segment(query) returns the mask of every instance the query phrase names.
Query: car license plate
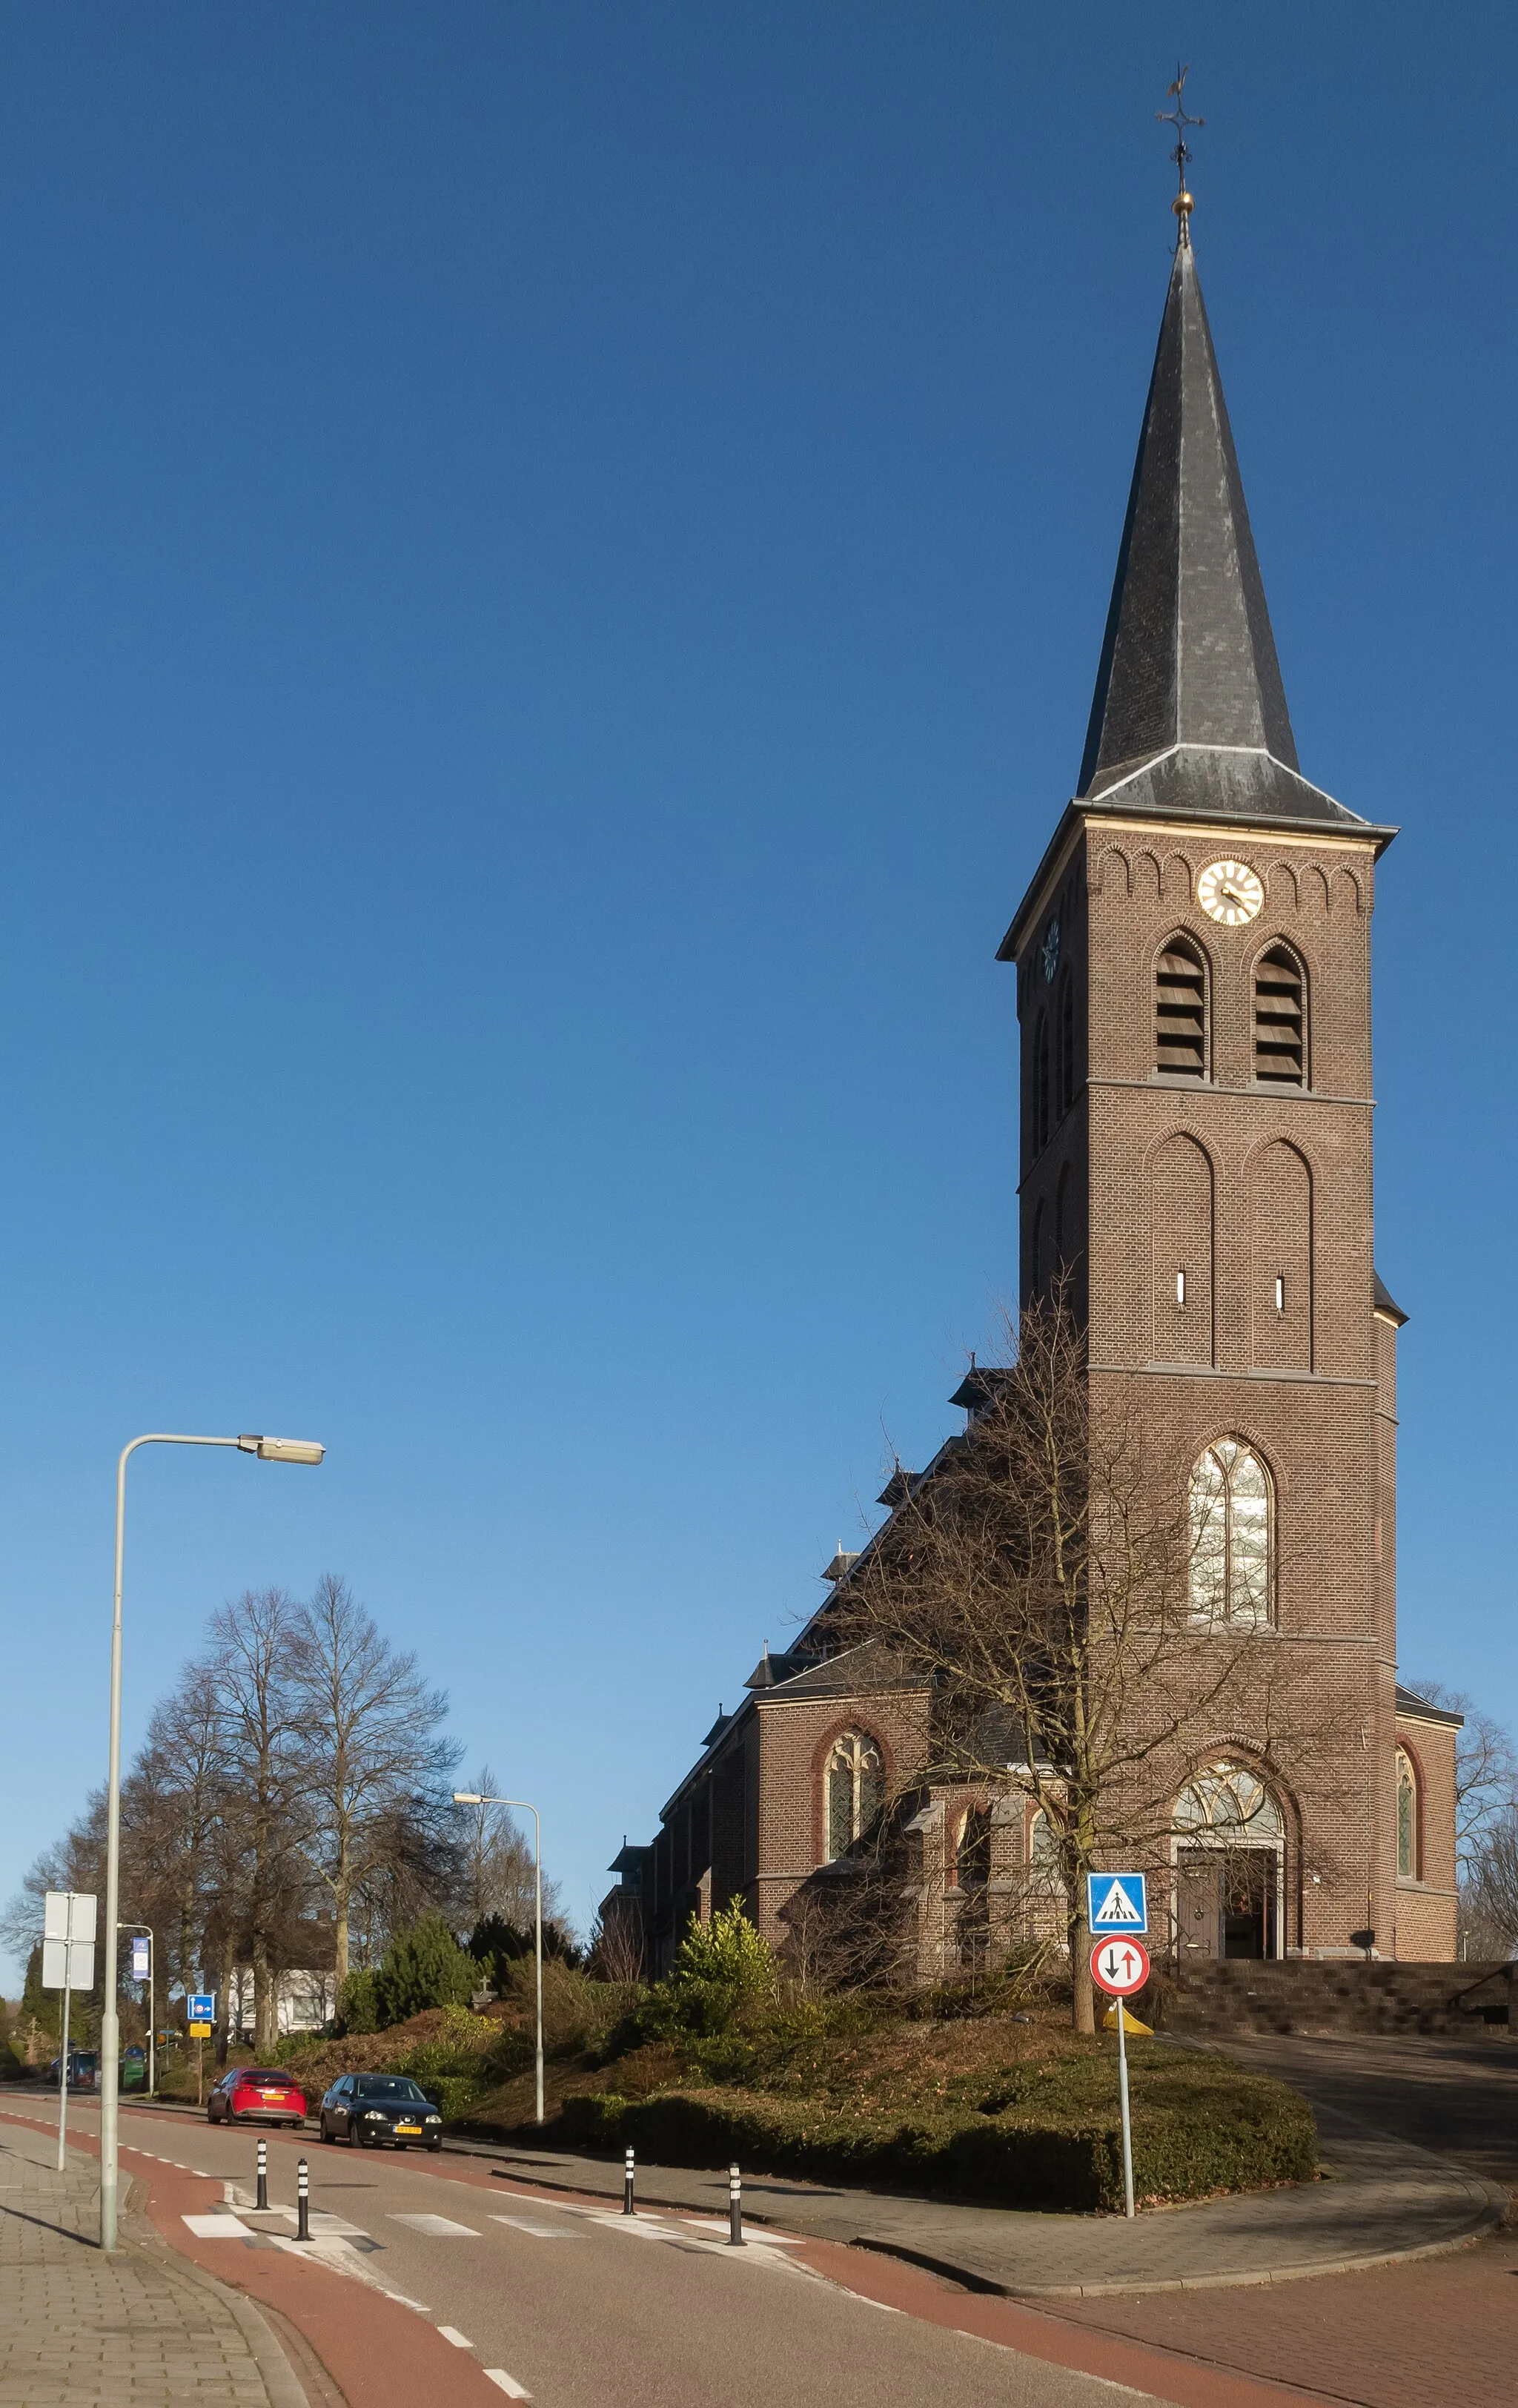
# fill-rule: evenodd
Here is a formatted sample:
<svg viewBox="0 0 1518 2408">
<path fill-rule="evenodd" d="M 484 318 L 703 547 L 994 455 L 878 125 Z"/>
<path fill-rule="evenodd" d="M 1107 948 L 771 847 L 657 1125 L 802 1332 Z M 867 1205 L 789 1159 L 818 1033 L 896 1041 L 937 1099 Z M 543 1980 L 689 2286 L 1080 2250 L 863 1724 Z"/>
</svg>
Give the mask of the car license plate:
<svg viewBox="0 0 1518 2408">
<path fill-rule="evenodd" d="M 413 2136 L 420 2137 L 422 2133 L 422 2128 L 420 2124 L 414 2123 L 397 2123 L 394 2128 L 397 2134 L 401 2136 Z"/>
<path fill-rule="evenodd" d="M 266 2101 L 280 2103 L 285 2100 L 286 2094 L 279 2091 L 265 2090 L 259 2095 Z"/>
</svg>

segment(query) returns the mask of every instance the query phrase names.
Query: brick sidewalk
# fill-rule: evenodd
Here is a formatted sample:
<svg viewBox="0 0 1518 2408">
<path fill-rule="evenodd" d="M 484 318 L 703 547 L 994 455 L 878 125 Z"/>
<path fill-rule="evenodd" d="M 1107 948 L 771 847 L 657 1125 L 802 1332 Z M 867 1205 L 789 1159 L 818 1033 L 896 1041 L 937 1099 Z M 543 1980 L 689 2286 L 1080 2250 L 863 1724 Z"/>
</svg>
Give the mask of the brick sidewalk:
<svg viewBox="0 0 1518 2408">
<path fill-rule="evenodd" d="M 1063 2323 L 1157 2345 L 1202 2362 L 1374 2408 L 1510 2408 L 1518 2393 L 1518 2241 L 1509 2232 L 1437 2260 L 1262 2289 L 1061 2303 L 1056 2315 Z"/>
<path fill-rule="evenodd" d="M 73 2156 L 63 2177 L 55 2172 L 55 2143 L 44 2132 L 0 2126 L 0 2408 L 73 2408 L 85 2401 L 107 2408 L 175 2408 L 175 2403 L 238 2403 L 238 2408 L 308 2408 L 308 2398 L 265 2320 L 253 2306 L 221 2285 L 134 2241 L 108 2258 L 94 2245 L 97 2180 L 93 2161 Z"/>
</svg>

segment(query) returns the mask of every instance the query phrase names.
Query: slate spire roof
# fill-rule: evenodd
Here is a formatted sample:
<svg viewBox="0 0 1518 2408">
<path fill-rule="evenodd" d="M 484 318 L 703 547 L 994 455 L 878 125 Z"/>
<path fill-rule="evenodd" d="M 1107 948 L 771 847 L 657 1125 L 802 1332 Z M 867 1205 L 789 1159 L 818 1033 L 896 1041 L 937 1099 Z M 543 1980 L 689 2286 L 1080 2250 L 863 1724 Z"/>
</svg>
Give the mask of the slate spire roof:
<svg viewBox="0 0 1518 2408">
<path fill-rule="evenodd" d="M 1123 809 L 1200 810 L 1210 815 L 1359 822 L 1300 775 L 1289 712 L 1193 248 L 1183 224 L 1172 268 L 1128 504 L 1078 790 L 1080 800 L 1102 801 L 1121 784 Z"/>
</svg>

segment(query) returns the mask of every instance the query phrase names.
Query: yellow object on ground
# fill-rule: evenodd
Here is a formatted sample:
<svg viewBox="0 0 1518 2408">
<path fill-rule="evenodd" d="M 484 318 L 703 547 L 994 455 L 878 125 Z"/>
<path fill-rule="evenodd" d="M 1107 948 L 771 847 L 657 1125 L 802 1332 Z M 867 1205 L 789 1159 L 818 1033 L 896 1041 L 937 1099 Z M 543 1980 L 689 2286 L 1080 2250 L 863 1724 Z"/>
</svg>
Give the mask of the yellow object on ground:
<svg viewBox="0 0 1518 2408">
<path fill-rule="evenodd" d="M 1126 2033 L 1153 2037 L 1153 2028 L 1138 2018 L 1124 2006 L 1122 2010 Z M 1103 2028 L 1116 2031 L 1119 2003 L 1114 2000 L 1103 2016 Z"/>
</svg>

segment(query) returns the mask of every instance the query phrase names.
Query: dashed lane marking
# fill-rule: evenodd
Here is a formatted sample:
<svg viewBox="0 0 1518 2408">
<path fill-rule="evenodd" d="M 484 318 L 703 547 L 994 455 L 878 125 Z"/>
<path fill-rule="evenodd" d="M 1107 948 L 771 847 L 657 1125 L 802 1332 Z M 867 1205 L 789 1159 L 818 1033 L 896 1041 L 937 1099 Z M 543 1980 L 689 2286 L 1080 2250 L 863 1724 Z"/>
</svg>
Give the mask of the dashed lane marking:
<svg viewBox="0 0 1518 2408">
<path fill-rule="evenodd" d="M 519 2401 L 531 2401 L 532 2395 L 503 2369 L 483 2369 L 484 2376 L 508 2396 Z"/>
<path fill-rule="evenodd" d="M 394 2214 L 386 2219 L 430 2237 L 458 2237 L 478 2238 L 481 2237 L 476 2229 L 441 2215 L 431 2214 Z"/>
<path fill-rule="evenodd" d="M 456 2347 L 472 2350 L 474 2344 L 454 2328 L 448 2325 L 439 2325 L 437 2329 L 441 2336 Z"/>
<path fill-rule="evenodd" d="M 217 2212 L 193 2214 L 184 2214 L 181 2220 L 195 2237 L 203 2239 L 244 2239 L 251 2237 L 250 2228 L 236 2215 L 223 2209 Z"/>
<path fill-rule="evenodd" d="M 551 2241 L 580 2241 L 589 2237 L 580 2233 L 532 2222 L 524 2218 L 492 2213 L 489 2220 L 507 2226 L 537 2239 Z"/>
</svg>

